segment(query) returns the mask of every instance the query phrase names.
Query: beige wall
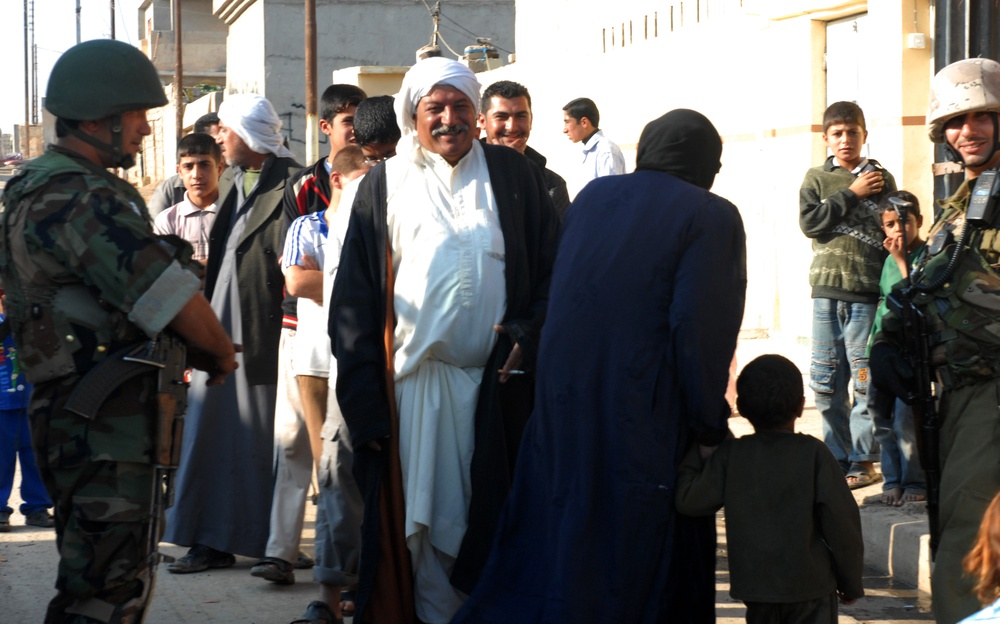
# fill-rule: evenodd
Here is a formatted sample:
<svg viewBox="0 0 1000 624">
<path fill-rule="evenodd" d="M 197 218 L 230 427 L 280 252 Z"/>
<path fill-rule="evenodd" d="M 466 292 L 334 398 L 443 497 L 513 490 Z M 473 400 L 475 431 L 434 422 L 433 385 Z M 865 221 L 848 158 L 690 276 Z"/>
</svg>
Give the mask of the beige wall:
<svg viewBox="0 0 1000 624">
<path fill-rule="evenodd" d="M 26 126 L 22 124 L 17 124 L 19 144 L 16 149 L 25 158 L 35 158 L 42 155 L 47 144 L 51 142 L 50 138 L 46 136 L 47 133 L 44 124 L 45 119 L 43 117 L 43 124 L 30 124 L 26 133 L 25 130 Z M 28 140 L 27 145 L 25 140 L 27 137 Z M 53 128 L 55 126 L 48 124 Z"/>
<path fill-rule="evenodd" d="M 362 89 L 369 97 L 383 95 L 395 95 L 400 89 L 404 75 L 408 70 L 409 66 L 365 66 L 344 68 L 333 71 L 331 84 L 350 84 L 355 85 Z"/>
<path fill-rule="evenodd" d="M 622 0 L 582 10 L 575 0 L 527 0 L 516 3 L 517 63 L 479 76 L 484 87 L 499 78 L 523 82 L 532 92 L 534 119 L 531 144 L 549 158 L 549 167 L 571 180 L 579 158 L 578 149 L 562 135 L 562 105 L 581 95 L 595 100 L 601 112 L 601 128 L 624 149 L 629 170 L 633 167 L 637 140 L 644 124 L 674 108 L 693 108 L 709 116 L 725 140 L 722 168 L 712 190 L 734 202 L 741 209 L 748 237 L 749 284 L 744 329 L 761 328 L 804 339 L 811 335 L 811 300 L 807 280 L 812 248 L 797 223 L 798 190 L 807 167 L 822 163 L 827 151 L 821 137 L 822 114 L 826 104 L 824 57 L 826 20 L 868 12 L 868 29 L 876 33 L 866 54 L 885 76 L 867 114 L 870 133 L 877 134 L 880 153 L 872 154 L 893 172 L 900 186 L 915 192 L 925 205 L 930 203 L 932 147 L 923 128 L 932 63 L 928 0 L 916 0 L 916 27 L 913 0 L 875 2 L 714 0 L 659 2 L 648 0 Z M 928 36 L 925 50 L 907 50 L 904 36 L 915 29 Z"/>
</svg>

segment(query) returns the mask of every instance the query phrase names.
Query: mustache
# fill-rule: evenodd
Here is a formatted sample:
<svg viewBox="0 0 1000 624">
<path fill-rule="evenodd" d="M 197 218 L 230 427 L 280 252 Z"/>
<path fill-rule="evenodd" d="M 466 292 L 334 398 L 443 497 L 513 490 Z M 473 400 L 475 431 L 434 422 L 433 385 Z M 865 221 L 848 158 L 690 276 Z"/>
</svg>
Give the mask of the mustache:
<svg viewBox="0 0 1000 624">
<path fill-rule="evenodd" d="M 469 130 L 469 126 L 466 124 L 456 124 L 454 125 L 443 125 L 433 129 L 431 132 L 432 136 L 436 137 L 444 135 L 455 135 Z"/>
</svg>

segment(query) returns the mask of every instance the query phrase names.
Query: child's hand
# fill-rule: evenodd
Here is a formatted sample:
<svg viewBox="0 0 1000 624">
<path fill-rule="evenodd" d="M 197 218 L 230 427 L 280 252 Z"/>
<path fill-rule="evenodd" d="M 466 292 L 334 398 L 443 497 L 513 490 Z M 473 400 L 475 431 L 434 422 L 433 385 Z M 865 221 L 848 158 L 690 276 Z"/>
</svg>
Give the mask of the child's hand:
<svg viewBox="0 0 1000 624">
<path fill-rule="evenodd" d="M 903 237 L 899 234 L 893 234 L 886 237 L 884 241 L 884 247 L 896 260 L 905 259 L 905 251 Z"/>
<path fill-rule="evenodd" d="M 880 171 L 876 170 L 860 174 L 849 188 L 856 195 L 862 199 L 882 191 L 884 187 L 884 178 Z"/>
<path fill-rule="evenodd" d="M 857 600 L 856 598 L 847 598 L 844 593 L 838 590 L 837 593 L 840 603 L 846 605 L 850 605 L 854 604 Z"/>
<path fill-rule="evenodd" d="M 897 232 L 887 236 L 884 241 L 884 248 L 888 251 L 895 261 L 900 272 L 901 277 L 905 278 L 909 277 L 909 263 L 906 250 L 901 232 Z"/>
</svg>

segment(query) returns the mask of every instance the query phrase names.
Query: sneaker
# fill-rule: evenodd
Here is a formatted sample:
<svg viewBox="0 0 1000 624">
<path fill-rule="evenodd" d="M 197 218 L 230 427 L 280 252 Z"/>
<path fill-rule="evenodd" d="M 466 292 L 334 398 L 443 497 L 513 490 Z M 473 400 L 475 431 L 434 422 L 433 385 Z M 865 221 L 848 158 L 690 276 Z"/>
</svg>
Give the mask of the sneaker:
<svg viewBox="0 0 1000 624">
<path fill-rule="evenodd" d="M 182 574 L 200 572 L 212 568 L 221 568 L 230 567 L 235 564 L 235 557 L 231 554 L 216 550 L 210 547 L 201 545 L 194 545 L 187 554 L 167 566 L 168 572 Z"/>
<path fill-rule="evenodd" d="M 252 568 L 250 572 L 252 576 L 265 579 L 280 584 L 287 585 L 294 584 L 295 580 L 293 564 L 278 558 L 266 557 L 257 562 Z"/>
<path fill-rule="evenodd" d="M 32 526 L 44 528 L 54 528 L 54 520 L 52 515 L 46 510 L 41 510 L 31 514 L 26 517 L 25 524 L 27 526 Z"/>
<path fill-rule="evenodd" d="M 11 532 L 11 526 L 9 522 L 10 512 L 0 511 L 0 532 Z"/>
</svg>

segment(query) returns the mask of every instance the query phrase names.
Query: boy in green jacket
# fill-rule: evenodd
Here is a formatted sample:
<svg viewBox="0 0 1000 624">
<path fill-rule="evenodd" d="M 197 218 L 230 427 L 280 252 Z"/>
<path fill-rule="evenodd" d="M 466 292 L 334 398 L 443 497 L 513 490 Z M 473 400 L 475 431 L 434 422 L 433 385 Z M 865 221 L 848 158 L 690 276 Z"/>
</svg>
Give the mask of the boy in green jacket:
<svg viewBox="0 0 1000 624">
<path fill-rule="evenodd" d="M 832 153 L 822 166 L 808 169 L 800 191 L 800 228 L 812 241 L 814 255 L 809 275 L 813 301 L 813 347 L 810 382 L 823 423 L 824 440 L 845 472 L 848 485 L 853 489 L 877 483 L 882 477 L 874 470 L 874 462 L 879 460 L 879 449 L 874 437 L 873 411 L 867 396 L 869 377 L 866 349 L 879 297 L 879 280 L 886 253 L 883 247 L 884 236 L 876 210 L 877 204 L 885 194 L 896 190 L 895 178 L 876 161 L 861 156 L 868 135 L 862 110 L 853 102 L 836 102 L 828 107 L 824 115 L 824 139 Z M 853 406 L 849 388 L 853 379 Z"/>
</svg>

